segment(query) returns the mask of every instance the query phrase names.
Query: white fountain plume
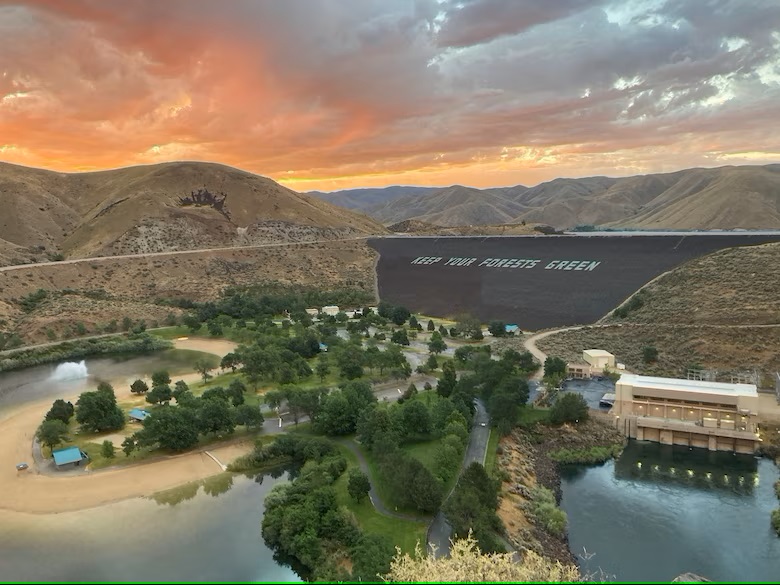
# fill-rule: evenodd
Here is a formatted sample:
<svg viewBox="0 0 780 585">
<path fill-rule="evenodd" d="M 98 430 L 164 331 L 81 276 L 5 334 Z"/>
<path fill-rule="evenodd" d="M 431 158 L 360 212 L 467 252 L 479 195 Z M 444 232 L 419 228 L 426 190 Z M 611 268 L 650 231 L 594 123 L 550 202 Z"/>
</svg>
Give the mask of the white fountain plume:
<svg viewBox="0 0 780 585">
<path fill-rule="evenodd" d="M 67 362 L 58 365 L 51 377 L 52 380 L 64 381 L 88 378 L 88 372 L 85 360 L 80 362 Z"/>
</svg>

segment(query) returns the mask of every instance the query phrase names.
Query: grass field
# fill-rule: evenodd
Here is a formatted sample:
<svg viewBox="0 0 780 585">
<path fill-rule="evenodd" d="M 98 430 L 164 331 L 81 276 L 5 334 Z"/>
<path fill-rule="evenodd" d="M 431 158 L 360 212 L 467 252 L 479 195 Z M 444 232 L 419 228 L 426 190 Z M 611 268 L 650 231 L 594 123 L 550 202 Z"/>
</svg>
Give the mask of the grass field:
<svg viewBox="0 0 780 585">
<path fill-rule="evenodd" d="M 341 444 L 339 448 L 342 455 L 347 459 L 349 467 L 345 473 L 334 484 L 339 504 L 343 505 L 353 512 L 361 528 L 365 533 L 386 535 L 390 540 L 404 552 L 412 554 L 418 541 L 425 550 L 427 524 L 422 522 L 416 522 L 383 516 L 376 511 L 368 498 L 359 503 L 355 502 L 349 495 L 347 491 L 347 484 L 350 469 L 358 467 L 357 457 Z"/>
</svg>

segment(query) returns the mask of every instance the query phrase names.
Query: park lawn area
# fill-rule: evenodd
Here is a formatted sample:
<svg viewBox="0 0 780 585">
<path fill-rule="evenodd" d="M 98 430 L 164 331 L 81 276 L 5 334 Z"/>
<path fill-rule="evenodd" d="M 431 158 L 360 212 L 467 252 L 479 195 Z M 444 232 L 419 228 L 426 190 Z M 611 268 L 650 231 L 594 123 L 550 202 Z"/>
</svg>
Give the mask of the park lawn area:
<svg viewBox="0 0 780 585">
<path fill-rule="evenodd" d="M 401 450 L 420 461 L 427 469 L 434 473 L 437 467 L 435 458 L 438 447 L 440 443 L 439 440 L 428 440 L 426 441 L 414 442 L 405 444 L 401 446 Z"/>
<path fill-rule="evenodd" d="M 192 334 L 188 328 L 182 325 L 177 326 L 172 326 L 149 329 L 148 332 L 153 335 L 167 340 L 173 340 L 182 337 L 188 337 Z"/>
<path fill-rule="evenodd" d="M 518 425 L 525 428 L 531 427 L 538 422 L 546 421 L 549 417 L 549 409 L 541 409 L 526 405 L 520 408 L 518 419 Z"/>
<path fill-rule="evenodd" d="M 496 467 L 498 444 L 500 439 L 500 435 L 496 428 L 491 428 L 490 433 L 490 437 L 488 443 L 485 464 L 485 469 L 489 476 L 494 477 L 496 472 L 495 465 Z"/>
<path fill-rule="evenodd" d="M 423 551 L 426 547 L 426 540 L 427 524 L 423 522 L 417 522 L 384 516 L 376 511 L 368 497 L 359 503 L 355 502 L 348 494 L 347 487 L 350 469 L 359 467 L 356 456 L 343 445 L 339 445 L 340 453 L 348 460 L 348 467 L 344 474 L 333 484 L 336 491 L 338 503 L 348 508 L 354 515 L 362 531 L 367 534 L 381 534 L 387 536 L 394 545 L 399 547 L 403 552 L 412 554 L 418 541 Z"/>
</svg>

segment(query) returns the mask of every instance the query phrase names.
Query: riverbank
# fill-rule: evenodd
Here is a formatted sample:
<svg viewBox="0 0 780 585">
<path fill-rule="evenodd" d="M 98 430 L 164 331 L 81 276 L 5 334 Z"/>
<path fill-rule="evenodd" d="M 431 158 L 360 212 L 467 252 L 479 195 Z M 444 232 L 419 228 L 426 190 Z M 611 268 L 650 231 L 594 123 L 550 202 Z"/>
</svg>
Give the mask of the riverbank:
<svg viewBox="0 0 780 585">
<path fill-rule="evenodd" d="M 214 444 L 205 449 L 173 456 L 156 458 L 150 461 L 122 467 L 59 477 L 41 474 L 33 466 L 26 471 L 18 472 L 14 466 L 21 462 L 32 462 L 32 444 L 37 427 L 51 405 L 51 399 L 32 402 L 0 413 L 0 444 L 4 445 L 0 453 L 0 491 L 3 495 L 0 505 L 0 510 L 33 513 L 55 513 L 90 508 L 130 498 L 146 496 L 190 482 L 203 479 L 223 471 L 222 465 L 254 448 L 251 440 L 243 444 Z M 222 356 L 234 349 L 237 345 L 228 341 L 195 338 L 175 341 L 174 346 L 178 349 L 196 350 Z M 124 379 L 114 381 L 118 401 L 134 399 Z M 199 379 L 199 375 L 195 373 L 179 377 L 191 382 Z M 79 395 L 69 395 L 61 398 L 74 401 Z"/>
<path fill-rule="evenodd" d="M 499 515 L 506 528 L 509 541 L 517 551 L 531 550 L 545 557 L 567 564 L 580 564 L 570 549 L 566 531 L 559 535 L 547 530 L 534 517 L 531 503 L 533 494 L 539 485 L 552 491 L 556 502 L 561 503 L 561 477 L 558 464 L 550 457 L 551 453 L 564 449 L 583 450 L 598 446 L 608 446 L 624 442 L 624 438 L 605 422 L 599 419 L 591 419 L 577 425 L 564 425 L 557 428 L 538 423 L 529 430 L 518 428 L 500 441 L 500 453 L 498 457 L 498 467 L 502 476 L 502 488 Z"/>
</svg>

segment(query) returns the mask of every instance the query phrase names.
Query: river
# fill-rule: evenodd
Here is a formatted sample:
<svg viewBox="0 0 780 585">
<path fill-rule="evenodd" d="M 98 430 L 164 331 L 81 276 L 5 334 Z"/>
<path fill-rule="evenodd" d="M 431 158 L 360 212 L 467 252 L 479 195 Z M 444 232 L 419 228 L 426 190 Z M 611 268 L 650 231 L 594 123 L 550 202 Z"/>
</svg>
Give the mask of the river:
<svg viewBox="0 0 780 585">
<path fill-rule="evenodd" d="M 134 498 L 111 504 L 78 511 L 53 514 L 30 514 L 0 509 L 0 578 L 7 581 L 267 581 L 295 582 L 301 580 L 290 567 L 274 559 L 273 553 L 264 543 L 261 532 L 265 496 L 274 485 L 288 480 L 287 472 L 264 473 L 256 478 L 230 474 L 222 474 L 147 498 Z M 167 369 L 172 376 L 192 371 L 192 361 L 205 354 L 175 350 L 150 355 L 125 358 L 104 357 L 86 360 L 89 378 L 65 381 L 50 379 L 58 364 L 45 365 L 0 374 L 0 421 L 27 403 L 77 394 L 95 386 L 96 380 L 110 380 L 116 383 L 126 383 L 159 369 Z"/>
<path fill-rule="evenodd" d="M 777 467 L 769 460 L 747 456 L 632 441 L 619 459 L 597 467 L 571 466 L 562 472 L 562 507 L 568 514 L 570 547 L 587 574 L 602 570 L 609 578 L 630 581 L 669 581 L 684 572 L 693 572 L 716 581 L 776 581 L 780 576 L 780 540 L 770 526 L 770 511 L 780 506 L 772 488 L 779 475 Z"/>
<path fill-rule="evenodd" d="M 274 560 L 273 553 L 264 543 L 261 532 L 265 496 L 275 485 L 288 479 L 287 472 L 261 474 L 262 482 L 240 475 L 224 474 L 157 495 L 155 499 L 137 498 L 97 508 L 53 515 L 32 515 L 0 511 L 0 566 L 3 581 L 115 582 L 119 581 L 250 582 L 301 582 L 300 578 L 289 567 Z"/>
</svg>

